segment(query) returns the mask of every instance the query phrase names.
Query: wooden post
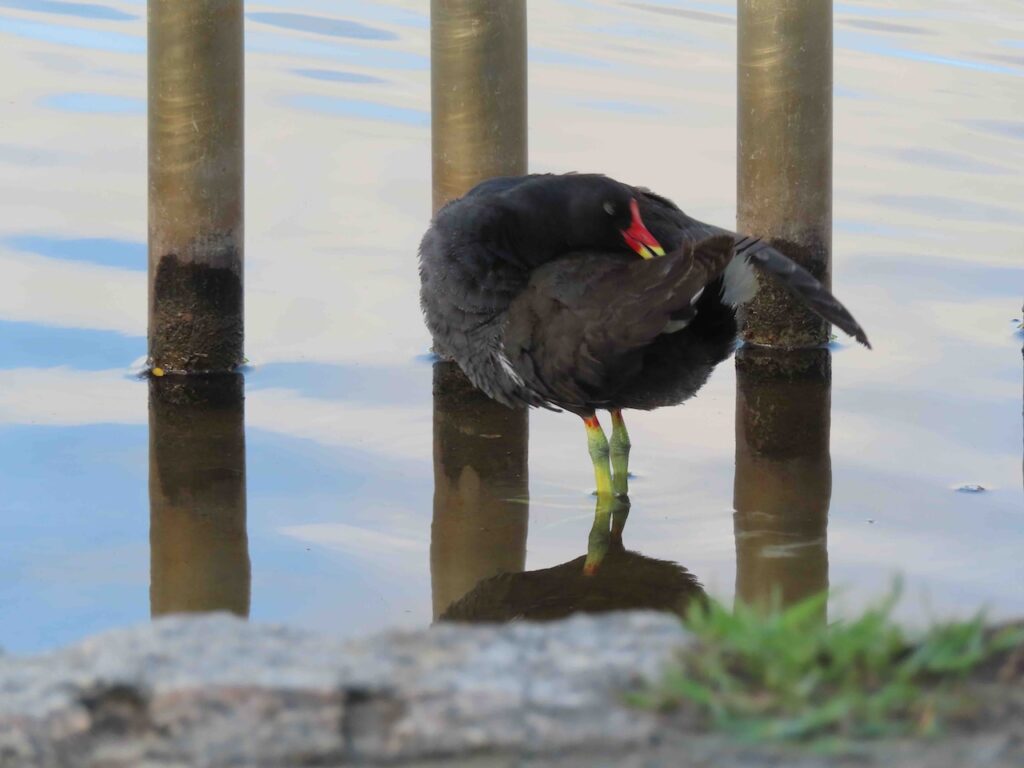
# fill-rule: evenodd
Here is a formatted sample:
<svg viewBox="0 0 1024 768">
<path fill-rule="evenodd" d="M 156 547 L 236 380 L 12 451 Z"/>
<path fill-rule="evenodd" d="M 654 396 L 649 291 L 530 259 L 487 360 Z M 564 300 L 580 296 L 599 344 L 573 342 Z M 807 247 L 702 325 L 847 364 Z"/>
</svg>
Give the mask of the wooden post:
<svg viewBox="0 0 1024 768">
<path fill-rule="evenodd" d="M 209 376 L 168 376 L 149 380 L 150 478 L 151 614 L 157 616 L 170 613 L 226 610 L 247 617 L 250 603 L 250 564 L 247 539 L 244 416 L 244 381 L 240 374 Z"/>
<path fill-rule="evenodd" d="M 480 181 L 497 176 L 525 174 L 527 167 L 527 62 L 526 0 L 431 0 L 431 57 L 433 200 L 435 210 L 449 200 L 460 196 Z"/>
<path fill-rule="evenodd" d="M 831 491 L 829 439 L 831 366 L 827 348 L 829 327 L 773 282 L 761 279 L 761 289 L 744 317 L 743 337 L 749 344 L 737 356 L 736 472 L 734 501 L 737 560 L 737 600 L 762 605 L 777 594 L 785 604 L 828 587 L 827 515 Z M 832 0 L 738 0 L 738 230 L 765 238 L 829 286 L 831 280 L 832 90 Z"/>
<path fill-rule="evenodd" d="M 506 571 L 518 572 L 524 569 L 528 518 L 528 415 L 495 403 L 474 388 L 454 364 L 440 361 L 434 368 L 434 458 L 435 480 L 431 550 L 433 605 L 435 618 L 484 578 Z M 433 207 L 435 211 L 479 182 L 495 176 L 524 174 L 527 170 L 526 0 L 431 0 Z"/>
<path fill-rule="evenodd" d="M 738 231 L 767 239 L 781 251 L 801 264 L 826 285 L 830 285 L 832 153 L 832 0 L 739 0 L 738 27 Z M 749 307 L 743 337 L 760 345 L 788 348 L 820 346 L 828 340 L 828 326 L 786 292 L 763 278 L 761 291 Z"/>
<path fill-rule="evenodd" d="M 737 354 L 736 465 L 734 492 L 736 554 L 737 560 L 736 599 L 750 605 L 767 606 L 776 596 L 786 605 L 828 589 L 827 521 L 831 494 L 830 429 L 830 356 L 826 349 L 782 351 L 748 347 Z"/>
<path fill-rule="evenodd" d="M 222 372 L 232 370 L 243 361 L 243 29 L 242 0 L 148 0 L 149 261 L 149 361 L 154 372 Z"/>
</svg>

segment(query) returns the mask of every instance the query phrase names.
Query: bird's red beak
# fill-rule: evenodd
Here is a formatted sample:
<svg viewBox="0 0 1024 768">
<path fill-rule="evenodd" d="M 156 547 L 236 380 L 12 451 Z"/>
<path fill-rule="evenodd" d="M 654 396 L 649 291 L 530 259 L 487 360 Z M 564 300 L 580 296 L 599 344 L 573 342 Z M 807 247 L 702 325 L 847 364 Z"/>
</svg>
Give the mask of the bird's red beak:
<svg viewBox="0 0 1024 768">
<path fill-rule="evenodd" d="M 630 228 L 620 231 L 626 243 L 644 259 L 652 259 L 655 255 L 664 257 L 665 251 L 645 226 L 640 215 L 637 201 L 633 199 L 630 204 L 630 209 L 632 216 Z"/>
</svg>

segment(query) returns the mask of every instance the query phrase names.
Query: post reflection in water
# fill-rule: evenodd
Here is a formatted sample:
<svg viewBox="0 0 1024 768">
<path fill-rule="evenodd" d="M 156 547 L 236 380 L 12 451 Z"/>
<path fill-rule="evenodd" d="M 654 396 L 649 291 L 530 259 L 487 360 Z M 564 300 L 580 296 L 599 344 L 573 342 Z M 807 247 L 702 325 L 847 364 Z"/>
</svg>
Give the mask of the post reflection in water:
<svg viewBox="0 0 1024 768">
<path fill-rule="evenodd" d="M 472 386 L 454 363 L 438 362 L 434 370 L 434 453 L 435 483 L 431 545 L 432 604 L 435 618 L 483 578 L 524 569 L 529 509 L 527 463 L 528 415 L 490 400 Z M 527 173 L 526 2 L 518 0 L 496 3 L 487 0 L 431 0 L 432 183 L 434 211 L 483 180 L 496 176 Z"/>
<path fill-rule="evenodd" d="M 250 604 L 250 564 L 247 539 L 244 416 L 244 377 L 240 374 L 221 374 L 213 376 L 169 376 L 149 379 L 150 479 L 151 615 L 156 616 L 181 612 L 227 611 L 247 617 Z"/>
<path fill-rule="evenodd" d="M 737 560 L 736 599 L 752 605 L 765 605 L 777 596 L 785 606 L 828 588 L 827 520 L 831 493 L 830 432 L 831 361 L 828 349 L 772 350 L 748 346 L 737 352 L 736 467 L 734 491 L 736 556 Z"/>
<path fill-rule="evenodd" d="M 520 413 L 493 402 L 474 388 L 453 362 L 436 362 L 434 369 L 434 493 L 430 556 L 431 566 L 433 615 L 436 620 L 450 604 L 462 597 L 480 581 L 500 573 L 523 571 L 525 563 L 528 516 L 528 431 Z"/>
</svg>

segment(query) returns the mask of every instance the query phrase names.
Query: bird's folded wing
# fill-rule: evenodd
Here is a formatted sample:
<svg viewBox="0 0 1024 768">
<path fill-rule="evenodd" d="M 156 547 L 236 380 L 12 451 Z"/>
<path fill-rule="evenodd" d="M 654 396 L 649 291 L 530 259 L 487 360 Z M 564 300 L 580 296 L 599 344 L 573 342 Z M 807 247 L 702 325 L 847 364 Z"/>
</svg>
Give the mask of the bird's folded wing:
<svg viewBox="0 0 1024 768">
<path fill-rule="evenodd" d="M 728 230 L 696 220 L 686 214 L 670 200 L 641 187 L 637 187 L 642 216 L 654 234 L 668 247 L 705 240 L 716 235 L 727 234 L 735 238 L 737 255 L 743 255 L 753 267 L 795 295 L 824 320 L 833 324 L 869 348 L 870 344 L 864 331 L 844 305 L 810 273 L 766 242 L 734 233 Z"/>
<path fill-rule="evenodd" d="M 529 386 L 551 402 L 568 408 L 600 403 L 617 381 L 626 381 L 638 369 L 643 348 L 663 332 L 671 318 L 688 312 L 705 286 L 719 276 L 733 256 L 733 236 L 723 235 L 685 246 L 664 257 L 650 260 L 622 259 L 604 254 L 581 254 L 558 260 L 535 272 L 529 284 L 510 307 L 504 338 L 504 354 Z"/>
</svg>

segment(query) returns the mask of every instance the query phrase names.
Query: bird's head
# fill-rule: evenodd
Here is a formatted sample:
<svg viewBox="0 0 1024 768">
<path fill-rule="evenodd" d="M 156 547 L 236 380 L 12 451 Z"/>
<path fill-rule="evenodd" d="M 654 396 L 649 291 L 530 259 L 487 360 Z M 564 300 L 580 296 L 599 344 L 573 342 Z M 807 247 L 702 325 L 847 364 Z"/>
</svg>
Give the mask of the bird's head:
<svg viewBox="0 0 1024 768">
<path fill-rule="evenodd" d="M 642 257 L 646 259 L 664 255 L 665 251 L 643 222 L 634 190 L 625 185 L 603 176 L 572 176 L 563 178 L 573 179 L 575 188 L 571 194 L 570 218 L 574 240 L 592 246 L 610 247 L 616 244 L 623 243 Z"/>
</svg>

